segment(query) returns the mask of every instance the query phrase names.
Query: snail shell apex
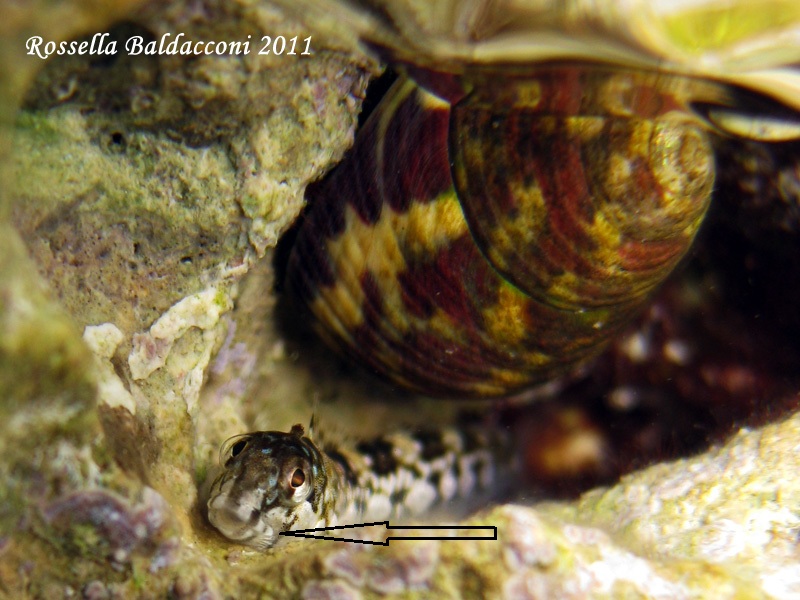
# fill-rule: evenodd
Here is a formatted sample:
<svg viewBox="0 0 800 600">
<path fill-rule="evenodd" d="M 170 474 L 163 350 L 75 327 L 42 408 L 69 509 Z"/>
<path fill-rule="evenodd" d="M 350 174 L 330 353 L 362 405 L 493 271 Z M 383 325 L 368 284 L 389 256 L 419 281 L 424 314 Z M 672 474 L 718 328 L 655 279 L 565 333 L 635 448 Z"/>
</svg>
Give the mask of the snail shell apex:
<svg viewBox="0 0 800 600">
<path fill-rule="evenodd" d="M 456 137 L 450 144 L 455 158 L 455 181 L 472 233 L 495 268 L 521 289 L 542 301 L 571 309 L 618 304 L 650 292 L 679 261 L 705 212 L 713 181 L 712 153 L 704 132 L 679 107 L 669 93 L 673 80 L 641 74 L 614 74 L 565 68 L 544 73 L 535 81 L 539 94 L 514 93 L 514 87 L 530 87 L 528 80 L 506 86 L 500 95 L 483 86 L 452 110 Z"/>
<path fill-rule="evenodd" d="M 308 192 L 313 207 L 300 231 L 289 263 L 290 284 L 316 317 L 324 338 L 403 386 L 437 395 L 496 396 L 558 375 L 601 350 L 605 340 L 624 325 L 686 252 L 707 208 L 714 177 L 712 153 L 703 129 L 682 108 L 682 81 L 639 73 L 561 66 L 504 81 L 502 87 L 478 84 L 452 106 L 407 79 L 398 81 L 363 128 L 349 157 L 325 181 Z"/>
</svg>

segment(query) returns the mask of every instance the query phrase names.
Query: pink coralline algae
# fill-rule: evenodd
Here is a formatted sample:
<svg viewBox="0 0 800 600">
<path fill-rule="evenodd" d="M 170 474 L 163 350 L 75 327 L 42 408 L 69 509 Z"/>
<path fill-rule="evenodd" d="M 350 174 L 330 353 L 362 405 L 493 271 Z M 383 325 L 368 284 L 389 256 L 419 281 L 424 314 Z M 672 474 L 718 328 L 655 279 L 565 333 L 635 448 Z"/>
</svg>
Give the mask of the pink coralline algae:
<svg viewBox="0 0 800 600">
<path fill-rule="evenodd" d="M 351 589 L 350 584 L 360 589 L 365 588 L 381 594 L 397 594 L 413 590 L 423 590 L 431 587 L 436 569 L 440 561 L 438 542 L 416 542 L 412 548 L 385 553 L 347 547 L 329 555 L 324 561 L 324 573 L 334 579 L 324 582 L 314 582 L 305 587 L 304 597 L 323 597 L 310 595 L 312 589 L 320 593 L 323 589 L 328 591 Z M 340 596 L 344 599 L 352 596 Z M 341 597 L 337 595 L 331 597 Z"/>
<path fill-rule="evenodd" d="M 302 593 L 303 600 L 360 600 L 362 596 L 359 591 L 353 588 L 347 583 L 340 581 L 313 581 L 306 585 Z"/>
<path fill-rule="evenodd" d="M 173 531 L 172 518 L 166 501 L 151 488 L 144 488 L 143 497 L 139 503 L 132 505 L 125 499 L 108 491 L 96 490 L 74 493 L 53 501 L 43 508 L 42 515 L 45 523 L 62 536 L 63 543 L 85 554 L 98 555 L 108 558 L 119 568 L 130 563 L 133 553 L 151 558 L 150 570 L 155 571 L 170 564 L 172 555 L 177 547 L 177 539 L 171 535 Z"/>
</svg>

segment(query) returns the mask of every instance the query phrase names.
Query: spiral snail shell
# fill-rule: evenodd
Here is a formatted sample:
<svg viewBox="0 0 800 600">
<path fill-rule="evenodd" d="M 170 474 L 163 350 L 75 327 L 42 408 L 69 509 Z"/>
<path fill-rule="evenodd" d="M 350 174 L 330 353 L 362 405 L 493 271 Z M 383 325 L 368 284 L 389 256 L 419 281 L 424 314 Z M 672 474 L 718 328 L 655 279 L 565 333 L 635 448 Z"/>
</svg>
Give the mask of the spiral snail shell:
<svg viewBox="0 0 800 600">
<path fill-rule="evenodd" d="M 487 76 L 474 76 L 462 88 L 446 84 L 446 94 L 434 95 L 406 77 L 398 81 L 363 127 L 348 158 L 325 180 L 308 191 L 311 208 L 291 254 L 288 271 L 291 286 L 315 316 L 324 338 L 404 387 L 436 395 L 497 396 L 557 376 L 599 352 L 607 339 L 625 325 L 686 253 L 706 212 L 714 180 L 714 160 L 704 127 L 686 110 L 687 98 L 696 94 L 697 80 L 641 71 L 561 64 L 506 76 L 499 86 Z"/>
</svg>

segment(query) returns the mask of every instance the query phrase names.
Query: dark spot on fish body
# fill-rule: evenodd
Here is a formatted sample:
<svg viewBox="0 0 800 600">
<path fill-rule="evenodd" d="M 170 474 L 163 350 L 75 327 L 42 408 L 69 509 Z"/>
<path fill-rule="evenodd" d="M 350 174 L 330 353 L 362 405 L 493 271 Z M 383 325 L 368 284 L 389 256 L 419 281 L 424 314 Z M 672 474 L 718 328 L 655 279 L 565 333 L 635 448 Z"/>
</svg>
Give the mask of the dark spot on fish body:
<svg viewBox="0 0 800 600">
<path fill-rule="evenodd" d="M 345 480 L 351 487 L 357 485 L 358 481 L 357 477 L 350 463 L 344 455 L 339 451 L 335 449 L 326 449 L 325 452 L 329 458 L 341 467 Z"/>
<path fill-rule="evenodd" d="M 461 432 L 461 436 L 462 440 L 464 453 L 471 453 L 483 448 L 486 446 L 486 439 L 474 429 L 467 429 Z"/>
<path fill-rule="evenodd" d="M 429 461 L 443 456 L 447 453 L 447 449 L 443 442 L 441 433 L 434 431 L 421 431 L 414 433 L 413 438 L 421 444 L 421 456 L 423 460 Z"/>
<path fill-rule="evenodd" d="M 399 506 L 403 504 L 409 491 L 405 488 L 400 488 L 391 493 L 390 497 L 390 501 L 393 506 Z"/>
<path fill-rule="evenodd" d="M 398 464 L 392 453 L 393 449 L 393 445 L 382 439 L 378 439 L 372 441 L 359 443 L 355 449 L 370 458 L 372 463 L 371 467 L 375 474 L 382 476 L 392 473 L 397 469 Z"/>
</svg>

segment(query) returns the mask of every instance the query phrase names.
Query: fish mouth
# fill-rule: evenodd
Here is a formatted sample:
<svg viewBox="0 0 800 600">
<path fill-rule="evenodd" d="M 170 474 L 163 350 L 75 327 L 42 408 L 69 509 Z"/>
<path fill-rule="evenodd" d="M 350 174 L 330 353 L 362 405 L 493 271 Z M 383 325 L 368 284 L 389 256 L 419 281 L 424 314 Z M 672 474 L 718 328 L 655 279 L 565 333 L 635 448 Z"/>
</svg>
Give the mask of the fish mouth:
<svg viewBox="0 0 800 600">
<path fill-rule="evenodd" d="M 224 495 L 218 495 L 208 500 L 208 520 L 222 535 L 233 541 L 262 549 L 268 548 L 274 545 L 277 537 L 273 529 L 260 518 L 260 511 L 252 508 L 245 504 L 236 505 L 229 502 Z"/>
</svg>

